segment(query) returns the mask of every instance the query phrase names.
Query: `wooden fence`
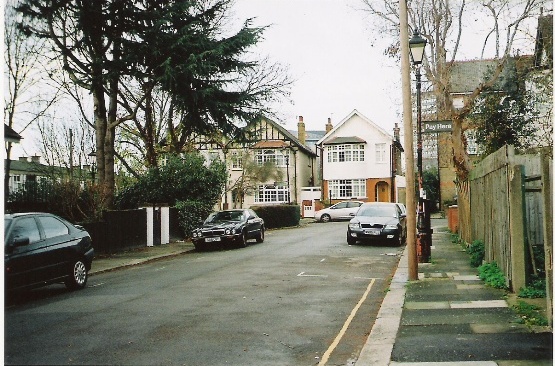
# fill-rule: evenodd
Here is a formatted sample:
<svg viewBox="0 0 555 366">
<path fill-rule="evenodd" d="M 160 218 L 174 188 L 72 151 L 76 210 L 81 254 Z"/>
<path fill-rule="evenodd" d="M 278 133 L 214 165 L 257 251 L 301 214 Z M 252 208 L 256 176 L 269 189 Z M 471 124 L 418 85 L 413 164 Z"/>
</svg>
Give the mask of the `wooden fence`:
<svg viewBox="0 0 555 366">
<path fill-rule="evenodd" d="M 530 275 L 544 269 L 544 265 L 533 255 L 535 251 L 545 251 L 545 268 L 547 275 L 551 277 L 552 238 L 546 225 L 552 227 L 548 218 L 552 218 L 552 206 L 550 196 L 551 174 L 549 168 L 553 160 L 545 149 L 534 154 L 517 155 L 512 146 L 505 146 L 482 161 L 471 172 L 470 183 L 471 240 L 480 239 L 486 244 L 486 262 L 496 262 L 506 276 L 507 284 L 515 292 L 526 285 Z"/>
</svg>

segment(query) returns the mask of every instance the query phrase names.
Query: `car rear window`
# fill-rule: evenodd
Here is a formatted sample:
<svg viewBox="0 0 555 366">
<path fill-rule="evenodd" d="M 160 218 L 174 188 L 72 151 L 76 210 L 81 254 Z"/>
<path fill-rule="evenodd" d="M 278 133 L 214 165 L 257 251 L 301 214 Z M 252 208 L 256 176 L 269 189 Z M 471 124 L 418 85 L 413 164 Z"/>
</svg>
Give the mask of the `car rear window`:
<svg viewBox="0 0 555 366">
<path fill-rule="evenodd" d="M 67 226 L 59 220 L 53 217 L 45 216 L 41 216 L 43 217 L 39 217 L 39 221 L 40 221 L 45 233 L 45 238 L 51 238 L 63 235 L 66 235 L 70 232 Z"/>
</svg>

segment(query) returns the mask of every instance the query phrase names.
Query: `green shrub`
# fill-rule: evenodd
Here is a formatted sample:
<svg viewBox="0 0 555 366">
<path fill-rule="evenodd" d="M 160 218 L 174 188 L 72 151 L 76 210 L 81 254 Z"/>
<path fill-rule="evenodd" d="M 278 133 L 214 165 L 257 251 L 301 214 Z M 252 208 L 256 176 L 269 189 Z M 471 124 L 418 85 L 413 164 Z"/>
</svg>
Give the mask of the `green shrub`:
<svg viewBox="0 0 555 366">
<path fill-rule="evenodd" d="M 200 226 L 208 216 L 213 210 L 213 206 L 212 203 L 207 203 L 203 201 L 177 201 L 175 206 L 178 211 L 179 221 L 179 225 L 186 237 L 191 237 L 192 230 Z"/>
<path fill-rule="evenodd" d="M 508 288 L 506 284 L 505 276 L 501 270 L 498 266 L 496 262 L 492 262 L 490 263 L 486 263 L 482 265 L 478 268 L 479 272 L 479 278 L 483 280 L 488 285 L 495 288 L 502 289 L 506 289 Z"/>
<path fill-rule="evenodd" d="M 471 266 L 475 267 L 479 267 L 482 263 L 484 259 L 485 253 L 485 246 L 482 240 L 476 240 L 472 242 L 472 244 L 468 247 L 467 252 L 469 253 L 470 257 L 470 262 Z"/>
<path fill-rule="evenodd" d="M 536 278 L 532 280 L 529 286 L 520 289 L 519 294 L 518 292 L 518 297 L 525 298 L 546 298 L 546 283 L 545 278 L 540 278 L 536 277 Z"/>
<path fill-rule="evenodd" d="M 518 314 L 521 318 L 523 322 L 529 325 L 547 326 L 548 322 L 546 318 L 541 314 L 541 308 L 535 305 L 529 304 L 524 301 L 519 301 L 518 304 L 512 307 Z"/>
<path fill-rule="evenodd" d="M 272 205 L 270 206 L 255 206 L 251 207 L 264 221 L 266 228 L 278 228 L 283 227 L 298 226 L 300 221 L 300 206 L 296 205 Z"/>
</svg>

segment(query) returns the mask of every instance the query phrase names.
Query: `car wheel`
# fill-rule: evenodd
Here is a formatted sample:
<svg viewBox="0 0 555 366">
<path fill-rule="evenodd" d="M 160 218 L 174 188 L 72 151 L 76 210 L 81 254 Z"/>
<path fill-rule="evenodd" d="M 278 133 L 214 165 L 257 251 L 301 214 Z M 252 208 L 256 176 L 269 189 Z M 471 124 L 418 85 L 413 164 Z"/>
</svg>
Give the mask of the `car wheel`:
<svg viewBox="0 0 555 366">
<path fill-rule="evenodd" d="M 246 231 L 243 231 L 243 232 L 237 246 L 240 248 L 245 248 L 247 245 L 247 235 Z"/>
<path fill-rule="evenodd" d="M 353 238 L 350 234 L 350 232 L 347 232 L 347 241 L 348 245 L 352 245 L 356 244 L 356 238 Z"/>
<path fill-rule="evenodd" d="M 65 283 L 66 287 L 71 290 L 81 289 L 85 287 L 88 277 L 88 275 L 85 263 L 81 260 L 76 260 L 70 270 L 69 276 Z"/>
<path fill-rule="evenodd" d="M 323 222 L 330 222 L 331 220 L 331 219 L 330 215 L 326 214 L 324 214 L 322 215 L 320 220 Z"/>
<path fill-rule="evenodd" d="M 262 243 L 264 240 L 264 235 L 265 235 L 264 231 L 264 227 L 261 227 L 260 232 L 257 237 L 256 240 L 257 243 Z"/>
</svg>

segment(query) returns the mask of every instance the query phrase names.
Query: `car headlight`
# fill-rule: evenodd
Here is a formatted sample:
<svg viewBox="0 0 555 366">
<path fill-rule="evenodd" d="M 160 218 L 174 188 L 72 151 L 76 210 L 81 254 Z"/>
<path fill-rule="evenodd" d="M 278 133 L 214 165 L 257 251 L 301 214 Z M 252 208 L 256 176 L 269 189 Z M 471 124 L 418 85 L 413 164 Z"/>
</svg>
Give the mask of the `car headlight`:
<svg viewBox="0 0 555 366">
<path fill-rule="evenodd" d="M 231 233 L 231 228 L 230 230 L 229 228 L 225 230 L 225 234 L 228 235 Z"/>
<path fill-rule="evenodd" d="M 359 222 L 355 222 L 353 223 L 349 223 L 349 228 L 352 229 L 360 229 L 360 224 Z"/>
<path fill-rule="evenodd" d="M 386 225 L 385 228 L 387 230 L 393 230 L 397 229 L 397 225 L 393 225 L 389 224 L 391 225 Z"/>
</svg>

